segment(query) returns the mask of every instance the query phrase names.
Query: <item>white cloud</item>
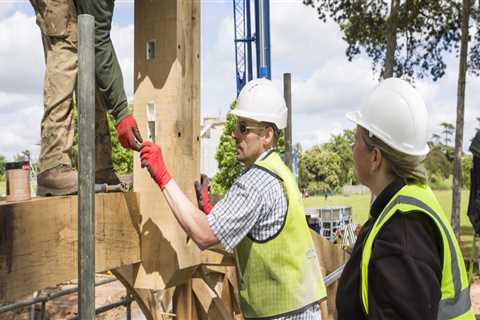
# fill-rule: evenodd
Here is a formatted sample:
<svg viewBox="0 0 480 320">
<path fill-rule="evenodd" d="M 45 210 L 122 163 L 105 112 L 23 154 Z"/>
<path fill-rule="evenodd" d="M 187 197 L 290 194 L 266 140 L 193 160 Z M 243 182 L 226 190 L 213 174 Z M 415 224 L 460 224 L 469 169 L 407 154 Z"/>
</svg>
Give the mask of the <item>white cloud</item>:
<svg viewBox="0 0 480 320">
<path fill-rule="evenodd" d="M 219 21 L 217 26 L 212 26 L 212 30 L 218 30 L 215 39 L 210 43 L 209 35 L 202 35 L 203 41 L 201 54 L 201 94 L 202 116 L 225 114 L 228 110 L 229 105 L 236 98 L 235 60 L 233 40 L 234 34 L 232 17 L 225 17 Z"/>
<path fill-rule="evenodd" d="M 121 67 L 124 80 L 124 86 L 129 102 L 133 101 L 133 69 L 134 63 L 133 59 L 134 43 L 134 27 L 132 23 L 126 26 L 121 26 L 114 23 L 112 26 L 111 36 L 114 47 Z"/>
<path fill-rule="evenodd" d="M 35 23 L 35 18 L 19 12 L 17 12 L 9 17 L 0 21 L 0 90 L 6 92 L 11 92 L 29 94 L 37 91 L 42 85 L 42 77 L 44 70 L 44 58 L 43 51 L 39 29 Z"/>
<path fill-rule="evenodd" d="M 31 150 L 34 158 L 38 156 L 39 149 L 38 145 L 40 141 L 40 123 L 42 114 L 41 95 L 30 95 L 24 94 L 22 95 L 0 92 L 0 134 L 1 138 L 0 147 L 0 153 L 6 156 L 11 161 L 13 156 L 27 149 Z"/>
</svg>

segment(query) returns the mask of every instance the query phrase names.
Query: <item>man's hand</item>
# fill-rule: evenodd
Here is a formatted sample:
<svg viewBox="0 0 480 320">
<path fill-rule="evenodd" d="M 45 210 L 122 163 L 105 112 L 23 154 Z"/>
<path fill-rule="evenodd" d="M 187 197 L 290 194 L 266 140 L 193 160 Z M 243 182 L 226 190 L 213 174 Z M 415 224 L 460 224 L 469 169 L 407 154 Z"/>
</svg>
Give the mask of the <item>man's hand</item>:
<svg viewBox="0 0 480 320">
<path fill-rule="evenodd" d="M 195 182 L 194 184 L 198 203 L 199 208 L 207 215 L 212 211 L 213 206 L 210 201 L 209 197 L 208 188 L 209 181 L 208 177 L 204 174 L 202 174 L 201 177 L 200 182 L 196 181 Z"/>
<path fill-rule="evenodd" d="M 124 148 L 139 151 L 141 147 L 143 140 L 140 134 L 137 123 L 135 119 L 131 114 L 125 117 L 116 125 L 117 133 L 119 141 Z"/>
<path fill-rule="evenodd" d="M 149 172 L 152 177 L 162 190 L 164 189 L 167 184 L 171 179 L 171 177 L 166 167 L 163 157 L 161 149 L 158 145 L 148 141 L 142 142 L 140 154 L 141 160 L 141 164 L 142 168 L 146 166 Z"/>
</svg>

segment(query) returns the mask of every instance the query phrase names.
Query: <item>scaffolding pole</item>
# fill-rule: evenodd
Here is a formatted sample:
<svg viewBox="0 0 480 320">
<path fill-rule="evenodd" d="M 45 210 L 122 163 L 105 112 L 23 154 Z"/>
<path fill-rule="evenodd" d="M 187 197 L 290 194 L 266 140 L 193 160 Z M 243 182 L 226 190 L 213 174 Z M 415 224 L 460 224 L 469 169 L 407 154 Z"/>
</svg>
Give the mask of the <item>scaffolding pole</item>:
<svg viewBox="0 0 480 320">
<path fill-rule="evenodd" d="M 79 297 L 78 302 L 79 318 L 83 320 L 95 320 L 95 197 L 94 187 L 95 159 L 95 68 L 94 35 L 95 19 L 90 15 L 83 14 L 78 16 L 79 28 L 78 51 L 79 70 L 77 87 L 78 109 L 78 135 L 79 139 L 78 164 L 78 238 L 79 247 L 78 252 L 78 263 Z"/>
</svg>

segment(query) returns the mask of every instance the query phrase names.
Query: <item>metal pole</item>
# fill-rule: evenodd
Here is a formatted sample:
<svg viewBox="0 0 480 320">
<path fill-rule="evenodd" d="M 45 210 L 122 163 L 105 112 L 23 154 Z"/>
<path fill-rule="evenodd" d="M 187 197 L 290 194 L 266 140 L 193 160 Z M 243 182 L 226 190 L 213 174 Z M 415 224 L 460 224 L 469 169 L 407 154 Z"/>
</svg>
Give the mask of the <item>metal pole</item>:
<svg viewBox="0 0 480 320">
<path fill-rule="evenodd" d="M 127 290 L 127 297 L 130 299 L 126 306 L 126 320 L 131 320 L 132 318 L 131 310 L 131 306 L 133 299 L 132 295 L 128 289 Z"/>
<path fill-rule="evenodd" d="M 83 320 L 95 320 L 95 241 L 94 237 L 95 229 L 95 199 L 94 184 L 95 162 L 95 65 L 94 42 L 94 31 L 95 21 L 92 15 L 81 14 L 78 18 L 79 26 L 78 53 L 79 57 L 78 89 L 78 135 L 79 139 L 78 174 L 79 189 L 78 196 L 78 241 L 79 245 L 78 258 L 79 296 L 78 302 L 79 318 Z"/>
<path fill-rule="evenodd" d="M 292 150 L 293 152 L 292 145 L 292 110 L 291 87 L 291 73 L 283 73 L 284 92 L 284 96 L 288 112 L 287 121 L 287 126 L 285 130 L 285 142 L 286 164 L 292 171 Z"/>
<path fill-rule="evenodd" d="M 266 73 L 266 78 L 271 79 L 271 59 L 270 36 L 270 0 L 264 0 L 264 22 L 263 20 L 264 28 L 264 53 L 265 57 Z"/>
<path fill-rule="evenodd" d="M 252 48 L 252 44 L 251 23 L 251 17 L 250 0 L 246 0 L 246 14 L 245 12 L 246 20 L 246 25 L 247 31 L 246 38 L 248 39 L 247 44 L 247 82 L 252 80 L 253 78 L 253 71 Z"/>
<path fill-rule="evenodd" d="M 46 318 L 45 319 L 46 313 L 46 303 L 44 300 L 41 304 L 41 311 L 40 318 L 41 320 L 45 320 Z"/>
</svg>

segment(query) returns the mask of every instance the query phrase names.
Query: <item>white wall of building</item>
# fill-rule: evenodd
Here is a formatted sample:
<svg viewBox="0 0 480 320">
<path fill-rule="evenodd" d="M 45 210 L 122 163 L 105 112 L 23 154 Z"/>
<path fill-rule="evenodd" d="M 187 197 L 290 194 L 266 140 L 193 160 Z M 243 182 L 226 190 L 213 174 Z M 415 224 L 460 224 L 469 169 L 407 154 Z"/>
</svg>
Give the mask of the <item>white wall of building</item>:
<svg viewBox="0 0 480 320">
<path fill-rule="evenodd" d="M 200 172 L 207 175 L 210 179 L 214 176 L 218 170 L 218 164 L 215 158 L 216 153 L 220 138 L 223 132 L 224 127 L 225 119 L 217 118 L 204 118 L 201 128 L 200 145 L 201 143 L 200 158 Z"/>
</svg>

